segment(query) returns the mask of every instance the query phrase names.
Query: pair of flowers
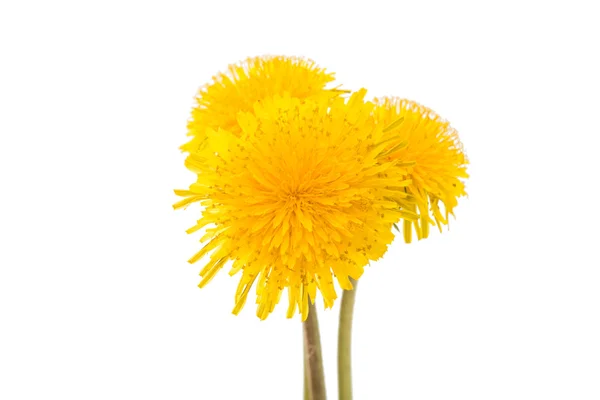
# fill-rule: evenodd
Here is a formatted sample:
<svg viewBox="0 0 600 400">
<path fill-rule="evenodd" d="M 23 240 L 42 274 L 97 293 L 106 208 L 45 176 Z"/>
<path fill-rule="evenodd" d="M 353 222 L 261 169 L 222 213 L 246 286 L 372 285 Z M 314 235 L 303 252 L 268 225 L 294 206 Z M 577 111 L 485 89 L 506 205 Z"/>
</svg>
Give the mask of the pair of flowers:
<svg viewBox="0 0 600 400">
<path fill-rule="evenodd" d="M 264 320 L 273 310 L 287 288 L 288 318 L 299 312 L 304 320 L 308 317 L 309 301 L 314 302 L 317 291 L 321 293 L 326 307 L 332 307 L 337 296 L 334 281 L 343 289 L 352 289 L 350 278 L 359 279 L 368 262 L 381 258 L 394 238 L 394 231 L 402 232 L 406 243 L 411 242 L 413 233 L 420 239 L 428 237 L 430 226 L 447 224 L 459 197 L 463 196 L 467 161 L 455 130 L 431 110 L 414 102 L 397 98 L 365 99 L 366 89 L 351 94 L 337 87 L 327 88 L 335 77 L 306 59 L 279 56 L 252 58 L 232 66 L 199 91 L 188 127 L 189 141 L 181 147 L 187 154 L 185 166 L 197 175 L 197 180 L 186 190 L 176 190 L 176 194 L 184 198 L 173 206 L 179 209 L 197 201 L 202 207 L 202 216 L 188 232 L 204 231 L 202 249 L 189 260 L 193 263 L 207 256 L 208 261 L 200 273 L 202 288 L 225 266 L 231 266 L 230 275 L 241 273 L 233 312 L 237 314 L 243 306 L 252 287 L 256 287 L 257 316 Z"/>
</svg>

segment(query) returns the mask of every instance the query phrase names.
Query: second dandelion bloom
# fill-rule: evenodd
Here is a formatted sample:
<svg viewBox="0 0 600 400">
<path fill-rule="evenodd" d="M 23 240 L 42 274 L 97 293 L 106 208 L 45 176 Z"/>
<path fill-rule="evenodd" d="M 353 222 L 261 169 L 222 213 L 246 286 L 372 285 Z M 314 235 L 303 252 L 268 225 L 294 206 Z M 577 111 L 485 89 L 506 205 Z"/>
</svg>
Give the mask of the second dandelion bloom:
<svg viewBox="0 0 600 400">
<path fill-rule="evenodd" d="M 383 98 L 375 100 L 375 114 L 377 122 L 384 125 L 397 121 L 402 121 L 389 132 L 391 143 L 406 143 L 394 156 L 404 160 L 411 160 L 415 163 L 409 167 L 409 177 L 412 183 L 405 189 L 417 204 L 409 206 L 419 216 L 418 220 L 403 220 L 403 232 L 405 241 L 411 243 L 413 230 L 419 239 L 428 237 L 430 225 L 437 225 L 440 230 L 442 225 L 447 224 L 449 215 L 453 215 L 453 211 L 458 203 L 458 198 L 466 195 L 464 181 L 468 176 L 466 169 L 468 162 L 457 132 L 451 125 L 432 110 L 413 101 L 397 98 Z"/>
<path fill-rule="evenodd" d="M 188 123 L 188 135 L 193 138 L 181 148 L 186 151 L 193 151 L 194 147 L 206 139 L 206 129 L 222 129 L 239 136 L 242 131 L 237 119 L 238 112 L 249 112 L 253 110 L 255 102 L 275 96 L 288 95 L 299 99 L 316 98 L 325 96 L 334 97 L 341 92 L 336 88 L 326 88 L 334 79 L 334 74 L 319 67 L 312 60 L 298 57 L 277 56 L 250 57 L 239 63 L 230 65 L 226 72 L 219 73 L 213 76 L 212 82 L 200 88 L 196 96 L 196 106 L 192 112 L 191 118 Z"/>
<path fill-rule="evenodd" d="M 190 154 L 186 162 L 187 167 L 197 173 L 198 179 L 188 190 L 176 192 L 185 198 L 175 206 L 179 207 L 198 201 L 204 206 L 202 217 L 190 232 L 205 228 L 204 248 L 189 261 L 194 262 L 210 254 L 209 260 L 201 273 L 203 287 L 225 265 L 231 264 L 231 274 L 241 273 L 241 278 L 236 295 L 234 312 L 238 312 L 244 304 L 252 286 L 256 286 L 259 318 L 266 318 L 279 301 L 283 291 L 287 289 L 289 318 L 298 310 L 304 320 L 308 312 L 308 302 L 315 299 L 318 290 L 322 295 L 326 306 L 331 306 L 336 298 L 334 278 L 343 289 L 351 289 L 350 278 L 358 279 L 369 261 L 380 259 L 393 239 L 391 228 L 412 206 L 406 188 L 411 182 L 400 151 L 403 145 L 390 149 L 385 137 L 384 125 L 377 122 L 373 113 L 374 104 L 364 101 L 365 90 L 361 90 L 347 99 L 336 98 L 326 95 L 305 99 L 286 96 L 275 96 L 254 104 L 252 112 L 240 112 L 236 121 L 241 130 L 237 134 L 223 129 L 206 131 L 207 139 Z"/>
</svg>

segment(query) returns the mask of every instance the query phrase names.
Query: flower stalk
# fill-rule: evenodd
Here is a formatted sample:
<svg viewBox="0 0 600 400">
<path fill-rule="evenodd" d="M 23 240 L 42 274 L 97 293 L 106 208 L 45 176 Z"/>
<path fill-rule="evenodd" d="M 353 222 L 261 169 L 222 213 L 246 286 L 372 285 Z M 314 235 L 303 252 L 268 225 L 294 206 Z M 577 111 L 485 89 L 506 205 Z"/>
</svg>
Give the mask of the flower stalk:
<svg viewBox="0 0 600 400">
<path fill-rule="evenodd" d="M 326 400 L 326 393 L 320 336 L 316 307 L 309 300 L 309 312 L 307 318 L 303 323 L 305 374 L 305 400 L 307 393 L 309 400 Z"/>
<path fill-rule="evenodd" d="M 357 281 L 350 279 L 353 286 L 353 290 L 345 290 L 342 295 L 339 326 L 338 341 L 338 386 L 339 400 L 352 400 L 352 385 L 351 362 L 351 349 L 352 327 L 354 306 L 357 286 Z"/>
<path fill-rule="evenodd" d="M 304 388 L 304 392 L 303 399 L 306 400 L 310 400 L 309 386 L 308 381 L 308 364 L 306 358 L 306 356 L 303 356 L 303 376 L 304 380 L 303 384 Z M 303 336 L 303 355 L 305 355 L 307 350 L 307 347 Z"/>
</svg>

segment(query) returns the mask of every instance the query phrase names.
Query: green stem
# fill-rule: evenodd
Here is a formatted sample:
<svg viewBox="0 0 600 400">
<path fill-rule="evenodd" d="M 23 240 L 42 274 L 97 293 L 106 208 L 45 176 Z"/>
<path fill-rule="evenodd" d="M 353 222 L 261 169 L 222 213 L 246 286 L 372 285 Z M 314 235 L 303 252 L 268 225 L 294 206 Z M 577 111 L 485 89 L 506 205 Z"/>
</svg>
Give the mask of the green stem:
<svg viewBox="0 0 600 400">
<path fill-rule="evenodd" d="M 319 328 L 316 310 L 315 306 L 309 300 L 309 311 L 307 319 L 303 324 L 304 342 L 305 376 L 305 397 L 308 390 L 308 400 L 326 400 L 326 395 L 324 373 Z"/>
<path fill-rule="evenodd" d="M 307 348 L 305 342 L 303 338 L 303 366 L 304 388 L 304 395 L 303 399 L 306 400 L 311 400 L 310 398 L 308 382 L 308 367 L 305 354 L 306 354 L 306 350 Z"/>
<path fill-rule="evenodd" d="M 352 400 L 352 387 L 351 364 L 351 339 L 353 315 L 357 285 L 357 281 L 350 279 L 354 289 L 343 291 L 341 304 L 338 341 L 338 378 L 339 400 Z"/>
</svg>

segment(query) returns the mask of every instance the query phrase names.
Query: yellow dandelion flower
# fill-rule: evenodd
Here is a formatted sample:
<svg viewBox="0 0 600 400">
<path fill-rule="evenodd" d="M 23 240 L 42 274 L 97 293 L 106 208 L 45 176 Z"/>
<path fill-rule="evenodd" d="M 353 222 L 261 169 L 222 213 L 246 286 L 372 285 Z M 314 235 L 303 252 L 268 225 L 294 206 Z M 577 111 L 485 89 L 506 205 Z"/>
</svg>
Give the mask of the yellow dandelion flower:
<svg viewBox="0 0 600 400">
<path fill-rule="evenodd" d="M 441 231 L 442 224 L 448 224 L 448 216 L 453 215 L 453 209 L 457 206 L 459 197 L 466 195 L 463 179 L 468 177 L 466 170 L 468 162 L 456 130 L 447 122 L 430 109 L 410 100 L 394 98 L 375 99 L 375 114 L 377 121 L 385 126 L 396 121 L 402 121 L 387 133 L 396 138 L 396 142 L 408 144 L 395 151 L 391 158 L 399 157 L 403 160 L 414 160 L 414 166 L 410 167 L 409 176 L 412 182 L 406 189 L 409 194 L 414 197 L 416 203 L 412 209 L 420 216 L 418 221 L 405 219 L 403 225 L 404 238 L 407 243 L 411 243 L 413 227 L 419 239 L 428 238 L 430 224 L 436 224 Z"/>
<path fill-rule="evenodd" d="M 205 286 L 222 267 L 231 264 L 230 275 L 241 272 L 233 313 L 237 314 L 244 304 L 252 286 L 256 284 L 258 317 L 265 319 L 279 301 L 283 291 L 287 289 L 289 307 L 286 315 L 291 318 L 298 310 L 304 321 L 308 313 L 308 301 L 314 302 L 318 290 L 322 294 L 326 307 L 331 307 L 336 299 L 334 278 L 344 290 L 352 287 L 349 278 L 358 279 L 369 261 L 380 259 L 393 239 L 392 225 L 405 215 L 404 209 L 410 207 L 405 187 L 411 182 L 406 179 L 407 170 L 400 167 L 401 157 L 390 159 L 386 150 L 388 143 L 383 141 L 384 128 L 373 119 L 373 104 L 364 101 L 365 89 L 347 99 L 324 96 L 301 99 L 288 96 L 277 96 L 255 103 L 252 113 L 240 113 L 236 121 L 242 132 L 235 133 L 224 129 L 206 131 L 207 139 L 192 149 L 185 165 L 197 174 L 197 181 L 188 189 L 175 192 L 185 198 L 173 207 L 180 208 L 197 201 L 204 207 L 201 219 L 187 232 L 206 231 L 200 242 L 207 242 L 202 249 L 189 260 L 193 263 L 210 253 L 210 259 L 201 272 L 200 288 Z"/>
<path fill-rule="evenodd" d="M 242 132 L 237 120 L 238 112 L 247 112 L 252 110 L 255 102 L 272 96 L 288 94 L 292 97 L 303 99 L 322 95 L 326 93 L 333 97 L 342 92 L 336 89 L 326 90 L 325 86 L 334 80 L 334 75 L 317 66 L 312 60 L 295 57 L 275 56 L 252 57 L 241 63 L 230 65 L 226 73 L 220 73 L 213 77 L 213 82 L 200 89 L 196 97 L 197 104 L 188 123 L 188 135 L 193 137 L 190 143 L 183 145 L 182 149 L 186 151 L 195 146 L 195 142 L 204 140 L 207 127 L 216 131 L 220 128 L 239 136 Z"/>
</svg>

